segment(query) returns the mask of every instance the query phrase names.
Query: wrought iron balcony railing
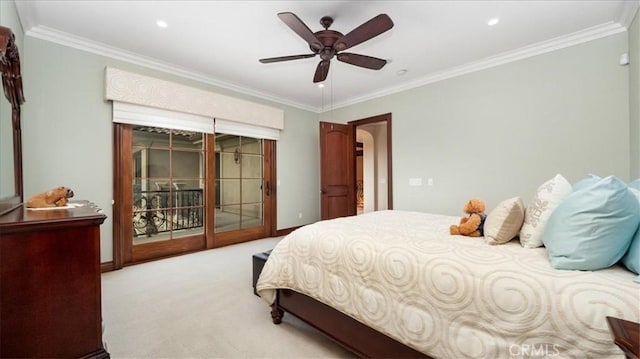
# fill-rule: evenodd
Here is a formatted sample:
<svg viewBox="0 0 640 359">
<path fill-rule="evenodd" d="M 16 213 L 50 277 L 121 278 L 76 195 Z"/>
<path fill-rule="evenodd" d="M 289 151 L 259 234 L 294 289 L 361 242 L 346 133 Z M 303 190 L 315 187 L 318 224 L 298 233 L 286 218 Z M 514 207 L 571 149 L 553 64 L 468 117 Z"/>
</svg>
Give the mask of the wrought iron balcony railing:
<svg viewBox="0 0 640 359">
<path fill-rule="evenodd" d="M 203 227 L 204 210 L 203 203 L 203 189 L 191 189 L 189 190 L 166 190 L 144 191 L 134 191 L 133 195 L 134 199 L 133 206 L 133 219 L 134 237 L 143 236 L 151 236 L 159 233 L 179 230 L 183 230 Z"/>
</svg>

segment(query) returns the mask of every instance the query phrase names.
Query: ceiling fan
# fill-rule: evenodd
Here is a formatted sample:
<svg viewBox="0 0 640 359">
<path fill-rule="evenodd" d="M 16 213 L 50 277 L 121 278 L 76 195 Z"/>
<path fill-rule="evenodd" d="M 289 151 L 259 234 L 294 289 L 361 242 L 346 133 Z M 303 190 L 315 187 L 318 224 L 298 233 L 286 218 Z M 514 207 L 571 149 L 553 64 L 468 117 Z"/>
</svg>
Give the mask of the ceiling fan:
<svg viewBox="0 0 640 359">
<path fill-rule="evenodd" d="M 330 61 L 334 56 L 340 61 L 357 66 L 375 70 L 381 69 L 388 61 L 374 57 L 352 53 L 342 52 L 354 46 L 371 39 L 387 31 L 393 27 L 393 23 L 387 14 L 381 14 L 364 23 L 345 35 L 337 31 L 327 29 L 333 24 L 333 18 L 326 16 L 321 18 L 320 23 L 325 29 L 314 33 L 294 14 L 290 12 L 277 13 L 282 21 L 309 44 L 310 48 L 313 53 L 260 59 L 260 63 L 269 63 L 309 58 L 320 55 L 321 60 L 316 69 L 313 81 L 315 83 L 324 81 L 328 74 Z"/>
</svg>

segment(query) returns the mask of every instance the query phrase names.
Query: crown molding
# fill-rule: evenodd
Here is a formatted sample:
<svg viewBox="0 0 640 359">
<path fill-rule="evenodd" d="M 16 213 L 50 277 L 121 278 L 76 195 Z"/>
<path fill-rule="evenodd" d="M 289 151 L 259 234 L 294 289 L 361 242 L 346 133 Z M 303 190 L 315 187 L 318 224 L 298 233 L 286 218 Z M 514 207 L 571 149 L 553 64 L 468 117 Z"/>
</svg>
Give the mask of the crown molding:
<svg viewBox="0 0 640 359">
<path fill-rule="evenodd" d="M 640 6 L 640 0 L 633 0 L 624 2 L 621 6 L 621 10 L 617 19 L 617 22 L 623 26 L 628 29 L 637 13 Z"/>
<path fill-rule="evenodd" d="M 76 49 L 111 58 L 149 68 L 182 77 L 251 96 L 317 113 L 319 112 L 318 108 L 294 102 L 289 100 L 222 81 L 213 78 L 172 64 L 160 61 L 98 42 L 43 26 L 39 25 L 31 28 L 24 35 Z"/>
<path fill-rule="evenodd" d="M 14 1 L 13 2 L 17 11 L 20 24 L 21 24 L 23 32 L 27 29 L 31 28 L 35 22 L 33 18 L 35 14 L 29 8 L 31 4 L 25 1 Z"/>
<path fill-rule="evenodd" d="M 349 99 L 343 102 L 336 103 L 331 107 L 334 109 L 348 106 L 373 99 L 393 94 L 459 76 L 491 68 L 497 66 L 554 51 L 598 39 L 620 33 L 626 31 L 626 27 L 616 22 L 608 22 L 601 25 L 593 27 L 559 37 L 537 43 L 460 66 L 435 73 L 419 79 L 380 91 L 374 92 L 357 97 Z"/>
</svg>

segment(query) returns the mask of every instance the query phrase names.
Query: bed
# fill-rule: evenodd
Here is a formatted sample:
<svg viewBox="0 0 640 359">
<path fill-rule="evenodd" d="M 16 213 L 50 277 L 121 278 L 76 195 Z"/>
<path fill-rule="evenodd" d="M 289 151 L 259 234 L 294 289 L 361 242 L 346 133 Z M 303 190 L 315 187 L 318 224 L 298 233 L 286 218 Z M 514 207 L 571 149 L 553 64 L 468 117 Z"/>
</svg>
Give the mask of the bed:
<svg viewBox="0 0 640 359">
<path fill-rule="evenodd" d="M 640 284 L 633 282 L 634 274 L 619 265 L 596 271 L 565 271 L 551 268 L 545 248 L 522 248 L 517 239 L 496 247 L 487 245 L 482 239 L 448 235 L 449 224 L 457 223 L 458 217 L 392 210 L 318 222 L 298 229 L 282 239 L 269 255 L 257 284 L 257 292 L 272 308 L 272 317 L 277 324 L 284 312 L 290 312 L 318 328 L 360 356 L 371 357 L 499 358 L 558 357 L 624 357 L 623 352 L 614 345 L 605 317 L 612 316 L 635 322 L 640 321 Z"/>
</svg>

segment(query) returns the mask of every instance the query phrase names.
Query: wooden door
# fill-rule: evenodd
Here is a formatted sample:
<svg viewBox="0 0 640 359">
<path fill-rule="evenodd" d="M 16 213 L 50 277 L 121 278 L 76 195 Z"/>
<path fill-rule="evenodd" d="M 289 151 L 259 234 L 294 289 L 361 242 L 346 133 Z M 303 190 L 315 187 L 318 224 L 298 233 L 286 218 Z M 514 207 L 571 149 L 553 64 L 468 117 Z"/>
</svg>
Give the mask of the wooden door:
<svg viewBox="0 0 640 359">
<path fill-rule="evenodd" d="M 320 122 L 321 198 L 321 220 L 354 215 L 356 214 L 355 192 L 355 143 L 353 127 L 348 125 L 324 122 Z"/>
</svg>

